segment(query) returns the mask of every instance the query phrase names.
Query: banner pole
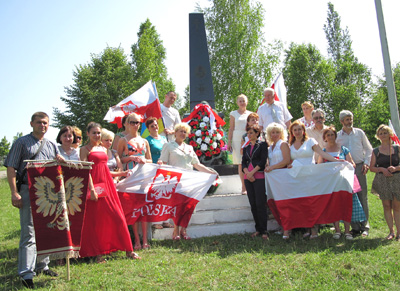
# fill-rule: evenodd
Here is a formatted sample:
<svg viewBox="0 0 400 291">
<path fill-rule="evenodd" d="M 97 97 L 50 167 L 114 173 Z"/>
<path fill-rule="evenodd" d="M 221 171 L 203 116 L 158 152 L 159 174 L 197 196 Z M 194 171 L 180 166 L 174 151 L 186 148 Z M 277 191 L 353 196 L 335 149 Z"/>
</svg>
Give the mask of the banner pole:
<svg viewBox="0 0 400 291">
<path fill-rule="evenodd" d="M 70 258 L 68 254 L 66 258 L 67 268 L 67 281 L 70 281 Z"/>
</svg>

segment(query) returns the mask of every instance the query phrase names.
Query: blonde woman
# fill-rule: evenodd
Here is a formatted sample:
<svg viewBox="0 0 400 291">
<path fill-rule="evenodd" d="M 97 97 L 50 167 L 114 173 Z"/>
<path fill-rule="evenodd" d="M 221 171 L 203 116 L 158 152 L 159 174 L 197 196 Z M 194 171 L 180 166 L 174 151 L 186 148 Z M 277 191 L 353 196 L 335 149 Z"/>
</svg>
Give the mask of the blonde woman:
<svg viewBox="0 0 400 291">
<path fill-rule="evenodd" d="M 246 190 L 244 184 L 244 178 L 241 166 L 242 157 L 241 152 L 241 143 L 242 137 L 246 132 L 247 118 L 251 112 L 246 109 L 248 102 L 247 96 L 241 93 L 237 98 L 236 102 L 239 108 L 237 110 L 230 112 L 230 125 L 228 135 L 228 144 L 227 146 L 229 151 L 232 151 L 233 164 L 238 165 L 238 170 L 241 181 L 242 190 L 242 194 L 246 194 Z"/>
<path fill-rule="evenodd" d="M 165 164 L 190 170 L 193 170 L 193 166 L 196 170 L 212 174 L 216 174 L 215 173 L 200 163 L 196 154 L 192 146 L 185 143 L 185 141 L 191 131 L 191 127 L 185 123 L 178 123 L 174 129 L 175 141 L 169 142 L 163 146 L 159 162 L 157 163 L 161 164 Z M 179 240 L 182 238 L 186 240 L 192 239 L 188 236 L 185 226 L 180 228 L 178 220 L 174 222 L 173 240 Z"/>
<path fill-rule="evenodd" d="M 392 129 L 386 125 L 380 125 L 377 130 L 376 134 L 376 138 L 380 140 L 381 145 L 373 150 L 370 166 L 370 171 L 376 173 L 374 180 L 373 180 L 371 192 L 378 194 L 382 202 L 384 212 L 384 216 L 389 229 L 389 235 L 385 238 L 388 240 L 395 238 L 400 242 L 400 179 L 399 150 L 399 146 L 392 144 L 391 138 L 393 135 Z M 396 237 L 394 234 L 393 220 L 397 230 Z"/>
<path fill-rule="evenodd" d="M 297 120 L 304 124 L 306 128 L 308 128 L 314 125 L 314 122 L 312 117 L 312 113 L 314 109 L 314 105 L 309 101 L 304 101 L 301 106 L 303 113 L 304 116 Z"/>
</svg>

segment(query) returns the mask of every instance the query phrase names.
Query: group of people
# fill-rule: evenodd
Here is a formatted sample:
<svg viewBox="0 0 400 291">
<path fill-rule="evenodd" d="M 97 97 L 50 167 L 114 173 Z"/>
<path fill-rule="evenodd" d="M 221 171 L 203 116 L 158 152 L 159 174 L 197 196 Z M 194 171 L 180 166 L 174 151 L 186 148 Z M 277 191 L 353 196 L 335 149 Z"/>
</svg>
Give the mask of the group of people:
<svg viewBox="0 0 400 291">
<path fill-rule="evenodd" d="M 301 106 L 305 116 L 291 123 L 292 116 L 284 104 L 274 99 L 275 91 L 270 88 L 264 91 L 264 98 L 265 104 L 261 105 L 256 114 L 247 110 L 247 97 L 242 94 L 237 97 L 238 109 L 230 113 L 230 125 L 228 139 L 228 147 L 232 152 L 234 163 L 238 165 L 242 180 L 242 194 L 247 194 L 255 224 L 255 231 L 251 236 L 259 236 L 268 240 L 267 227 L 267 214 L 265 174 L 276 169 L 290 168 L 296 165 L 305 165 L 329 162 L 346 161 L 352 164 L 361 190 L 353 195 L 353 203 L 351 221 L 344 221 L 344 235 L 347 240 L 352 240 L 355 235 L 368 236 L 370 231 L 366 173 L 370 170 L 377 173 L 373 181 L 372 192 L 377 193 L 382 201 L 385 217 L 389 230 L 388 240 L 395 239 L 400 240 L 400 186 L 397 180 L 400 171 L 398 146 L 393 144 L 391 140 L 393 133 L 389 126 L 382 125 L 378 128 L 376 136 L 381 142 L 381 146 L 373 150 L 371 145 L 363 130 L 353 127 L 353 114 L 347 110 L 340 111 L 339 118 L 343 128 L 338 132 L 333 126 L 325 126 L 325 114 L 323 110 L 314 108 L 313 104 L 307 100 Z M 306 229 L 303 237 L 318 238 L 318 224 L 310 229 Z M 339 225 L 339 221 L 332 221 L 335 231 L 333 235 L 333 239 L 338 239 L 342 236 Z M 291 229 L 283 229 L 283 239 L 289 239 Z M 393 232 L 395 223 L 398 232 Z"/>
<path fill-rule="evenodd" d="M 54 276 L 58 275 L 48 268 L 49 257 L 37 263 L 34 230 L 31 211 L 25 160 L 89 161 L 93 163 L 88 186 L 88 197 L 81 239 L 80 256 L 85 257 L 95 257 L 98 263 L 105 262 L 103 255 L 119 250 L 125 251 L 128 258 L 141 259 L 133 250 L 150 248 L 147 238 L 147 222 L 141 222 L 142 238 L 141 243 L 137 224 L 133 226 L 134 240 L 133 246 L 115 184 L 129 174 L 129 170 L 137 164 L 151 163 L 166 164 L 187 169 L 195 169 L 212 174 L 215 172 L 201 164 L 193 148 L 185 142 L 191 130 L 189 125 L 181 122 L 178 111 L 172 107 L 176 99 L 175 92 L 168 92 L 161 107 L 165 129 L 160 134 L 157 119 L 150 117 L 145 121 L 150 135 L 144 139 L 140 135 L 141 116 L 131 113 L 123 118 L 123 130 L 117 134 L 102 128 L 98 123 L 90 122 L 85 130 L 89 141 L 81 147 L 82 131 L 75 127 L 67 126 L 61 128 L 56 140 L 59 146 L 44 137 L 49 125 L 49 116 L 43 112 L 33 113 L 31 121 L 32 132 L 14 142 L 5 162 L 13 207 L 19 208 L 21 229 L 18 263 L 18 273 L 26 287 L 32 288 L 34 272 Z M 230 125 L 228 137 L 228 149 L 233 151 L 233 163 L 239 165 L 243 194 L 247 194 L 256 229 L 251 237 L 260 236 L 267 241 L 267 212 L 264 173 L 292 166 L 296 163 L 304 165 L 320 162 L 348 161 L 353 164 L 362 190 L 353 196 L 353 217 L 355 210 L 363 214 L 351 220 L 352 234 L 350 230 L 350 222 L 345 222 L 345 238 L 350 239 L 357 233 L 367 236 L 369 232 L 366 174 L 368 169 L 377 173 L 372 190 L 380 195 L 390 233 L 386 239 L 400 238 L 400 192 L 397 174 L 400 170 L 398 147 L 392 145 L 390 138 L 393 133 L 388 126 L 380 126 L 377 131 L 377 137 L 381 142 L 381 146 L 373 150 L 362 129 L 353 128 L 353 115 L 344 109 L 339 116 L 343 128 L 338 132 L 332 127 L 324 126 L 325 114 L 320 108 L 315 110 L 310 102 L 304 102 L 302 106 L 304 117 L 291 123 L 292 116 L 284 104 L 274 100 L 274 89 L 266 89 L 264 93 L 265 101 L 256 114 L 247 110 L 247 97 L 242 94 L 236 99 L 239 109 L 230 113 Z M 174 227 L 172 239 L 190 239 L 185 228 L 169 221 L 154 223 L 154 228 Z M 318 234 L 316 226 L 305 232 L 305 236 L 316 238 Z M 335 238 L 341 238 L 339 222 L 335 222 Z M 289 238 L 291 230 L 283 228 L 283 239 Z M 398 233 L 394 234 L 393 219 Z"/>
</svg>

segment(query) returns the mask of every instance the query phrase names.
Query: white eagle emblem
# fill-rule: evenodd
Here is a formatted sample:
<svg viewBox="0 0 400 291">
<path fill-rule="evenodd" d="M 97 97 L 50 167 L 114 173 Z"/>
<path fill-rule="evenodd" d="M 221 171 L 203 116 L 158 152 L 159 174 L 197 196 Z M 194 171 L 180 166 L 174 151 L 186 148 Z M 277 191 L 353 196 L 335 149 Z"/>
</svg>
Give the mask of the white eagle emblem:
<svg viewBox="0 0 400 291">
<path fill-rule="evenodd" d="M 171 175 L 166 174 L 165 177 L 163 173 L 159 173 L 155 178 L 152 185 L 149 190 L 147 195 L 146 196 L 146 201 L 150 202 L 151 201 L 157 200 L 162 198 L 166 199 L 170 199 L 173 193 L 179 182 L 177 176 L 173 176 L 171 179 Z"/>
</svg>

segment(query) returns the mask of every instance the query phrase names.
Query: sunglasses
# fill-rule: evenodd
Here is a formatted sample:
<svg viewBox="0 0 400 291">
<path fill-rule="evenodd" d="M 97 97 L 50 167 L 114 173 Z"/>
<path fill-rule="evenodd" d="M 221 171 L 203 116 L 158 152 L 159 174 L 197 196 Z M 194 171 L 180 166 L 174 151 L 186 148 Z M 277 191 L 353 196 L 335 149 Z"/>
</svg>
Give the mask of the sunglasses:
<svg viewBox="0 0 400 291">
<path fill-rule="evenodd" d="M 320 116 L 319 117 L 315 117 L 312 119 L 317 120 L 322 120 L 325 118 Z"/>
<path fill-rule="evenodd" d="M 138 121 L 129 121 L 129 124 L 133 125 L 137 125 L 141 123 Z"/>
</svg>

